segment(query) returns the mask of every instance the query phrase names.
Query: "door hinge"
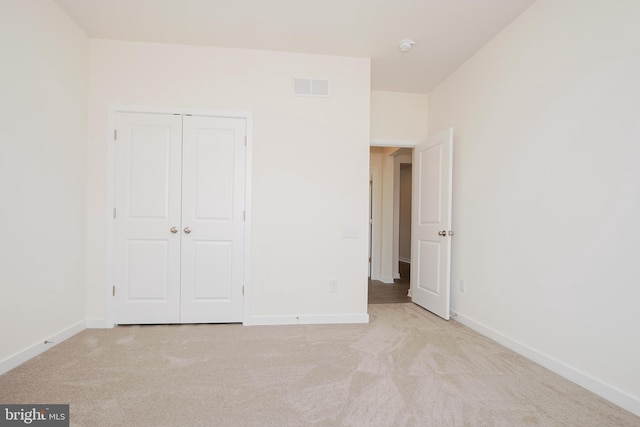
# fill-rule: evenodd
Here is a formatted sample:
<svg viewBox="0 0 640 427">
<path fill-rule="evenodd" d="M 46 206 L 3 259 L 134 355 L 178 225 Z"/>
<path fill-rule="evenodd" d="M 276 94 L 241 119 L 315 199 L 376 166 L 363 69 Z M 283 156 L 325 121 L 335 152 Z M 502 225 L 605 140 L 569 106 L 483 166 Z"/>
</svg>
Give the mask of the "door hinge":
<svg viewBox="0 0 640 427">
<path fill-rule="evenodd" d="M 116 285 L 112 286 L 112 296 L 115 296 L 116 294 L 116 288 L 115 286 Z"/>
<path fill-rule="evenodd" d="M 114 133 L 113 138 L 115 142 L 117 139 L 117 129 L 114 129 Z"/>
<path fill-rule="evenodd" d="M 117 214 L 116 213 L 116 208 L 113 208 L 113 218 L 115 219 Z"/>
<path fill-rule="evenodd" d="M 244 285 L 242 288 L 242 294 L 244 297 L 245 290 L 244 289 Z"/>
</svg>

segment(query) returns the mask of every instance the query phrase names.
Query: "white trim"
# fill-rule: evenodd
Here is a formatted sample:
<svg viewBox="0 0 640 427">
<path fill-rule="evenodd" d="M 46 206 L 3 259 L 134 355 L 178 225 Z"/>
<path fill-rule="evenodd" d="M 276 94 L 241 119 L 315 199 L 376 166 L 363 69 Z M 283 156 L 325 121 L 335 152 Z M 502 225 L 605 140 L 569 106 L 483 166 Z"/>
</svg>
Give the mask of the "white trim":
<svg viewBox="0 0 640 427">
<path fill-rule="evenodd" d="M 245 176 L 245 214 L 244 237 L 244 286 L 243 321 L 246 321 L 250 314 L 251 271 L 252 213 L 252 151 L 253 129 L 253 117 L 251 112 L 247 111 L 219 110 L 211 110 L 196 108 L 170 107 L 138 105 L 110 105 L 108 109 L 107 156 L 108 165 L 107 190 L 107 241 L 106 256 L 105 311 L 105 319 L 91 320 L 92 324 L 99 328 L 110 328 L 115 326 L 112 291 L 113 277 L 114 227 L 113 215 L 115 187 L 115 150 L 113 142 L 116 114 L 122 112 L 161 114 L 177 114 L 246 119 Z"/>
<path fill-rule="evenodd" d="M 88 319 L 86 322 L 86 328 L 89 329 L 109 329 L 115 327 L 116 325 L 112 323 L 108 323 L 106 319 L 102 318 L 97 318 L 99 319 Z"/>
<path fill-rule="evenodd" d="M 251 117 L 251 113 L 247 111 L 229 110 L 213 110 L 198 108 L 170 107 L 143 105 L 109 105 L 109 113 L 122 112 L 140 113 L 161 114 L 178 114 L 202 116 L 209 116 L 231 118 L 246 118 Z"/>
<path fill-rule="evenodd" d="M 49 349 L 67 339 L 86 329 L 86 323 L 84 320 L 76 323 L 54 334 L 53 336 L 46 338 L 46 340 L 51 342 L 46 344 L 44 340 L 14 354 L 9 356 L 0 362 L 0 375 L 5 373 L 11 370 L 33 358 Z"/>
<path fill-rule="evenodd" d="M 395 278 L 399 277 L 399 244 L 400 200 L 400 170 L 401 166 L 400 159 L 402 157 L 393 156 L 393 192 L 392 199 L 393 207 L 392 230 L 393 230 L 392 237 L 392 276 Z"/>
<path fill-rule="evenodd" d="M 252 236 L 251 232 L 252 228 L 252 165 L 253 158 L 252 156 L 253 150 L 253 121 L 251 113 L 247 112 L 242 114 L 246 121 L 246 136 L 245 159 L 245 217 L 244 250 L 244 285 L 243 290 L 244 294 L 243 321 L 249 318 L 251 313 L 251 307 L 250 300 L 252 287 L 250 286 L 251 282 L 251 256 L 252 250 L 251 246 L 252 240 Z"/>
<path fill-rule="evenodd" d="M 382 276 L 379 280 L 380 281 L 387 284 L 392 284 L 394 283 L 394 279 L 391 277 Z"/>
<path fill-rule="evenodd" d="M 381 193 L 380 189 L 382 184 L 380 170 L 377 166 L 370 168 L 370 178 L 372 182 L 371 200 L 372 212 L 371 217 L 372 221 L 371 228 L 371 269 L 370 276 L 371 280 L 379 280 L 381 272 L 381 216 Z M 371 155 L 369 155 L 369 160 L 371 159 Z"/>
<path fill-rule="evenodd" d="M 586 373 L 505 335 L 500 332 L 461 314 L 452 312 L 452 316 L 455 320 L 523 356 L 559 375 L 579 385 L 588 390 L 636 415 L 640 416 L 640 398 L 633 396 Z"/>
<path fill-rule="evenodd" d="M 370 138 L 370 146 L 375 147 L 388 147 L 409 148 L 413 148 L 422 141 L 418 140 L 404 140 L 381 138 Z"/>
<path fill-rule="evenodd" d="M 108 128 L 106 144 L 107 146 L 107 174 L 106 227 L 107 231 L 106 240 L 105 274 L 104 293 L 104 297 L 105 323 L 114 325 L 113 300 L 112 287 L 114 283 L 113 263 L 114 249 L 115 227 L 113 215 L 113 210 L 115 206 L 115 147 L 114 134 L 116 127 L 116 113 L 123 110 L 117 107 L 110 106 L 108 110 Z"/>
<path fill-rule="evenodd" d="M 326 315 L 290 315 L 278 316 L 262 315 L 252 316 L 243 324 L 248 326 L 261 325 L 265 326 L 270 325 L 285 325 L 308 324 L 356 324 L 369 323 L 369 314 L 328 314 Z"/>
<path fill-rule="evenodd" d="M 399 262 L 403 262 L 406 263 L 411 264 L 411 259 L 402 257 L 399 257 Z"/>
</svg>

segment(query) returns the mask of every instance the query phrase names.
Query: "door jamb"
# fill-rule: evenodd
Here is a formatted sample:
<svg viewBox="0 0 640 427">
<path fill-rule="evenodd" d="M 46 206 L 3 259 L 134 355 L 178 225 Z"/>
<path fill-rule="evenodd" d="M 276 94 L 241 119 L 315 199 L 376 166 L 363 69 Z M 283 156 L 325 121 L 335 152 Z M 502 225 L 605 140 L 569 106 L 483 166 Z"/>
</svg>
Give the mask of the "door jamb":
<svg viewBox="0 0 640 427">
<path fill-rule="evenodd" d="M 114 284 L 114 267 L 113 262 L 115 229 L 113 214 L 115 206 L 115 146 L 114 141 L 116 114 L 121 113 L 177 114 L 246 119 L 245 176 L 245 211 L 244 234 L 243 309 L 243 324 L 247 323 L 250 317 L 251 277 L 251 247 L 252 237 L 251 233 L 252 215 L 252 148 L 253 132 L 252 113 L 247 111 L 212 110 L 175 107 L 166 107 L 135 105 L 109 105 L 108 110 L 107 161 L 107 210 L 106 214 L 107 234 L 106 254 L 105 265 L 106 270 L 105 297 L 105 326 L 110 327 L 115 326 L 115 321 L 112 288 Z"/>
<path fill-rule="evenodd" d="M 381 235 L 380 224 L 380 202 L 378 194 L 378 189 L 381 184 L 380 173 L 379 169 L 376 167 L 370 168 L 370 180 L 372 188 L 370 192 L 371 200 L 370 199 L 371 209 L 371 223 L 369 229 L 371 233 L 369 237 L 371 248 L 371 263 L 370 280 L 380 280 L 380 239 Z"/>
</svg>

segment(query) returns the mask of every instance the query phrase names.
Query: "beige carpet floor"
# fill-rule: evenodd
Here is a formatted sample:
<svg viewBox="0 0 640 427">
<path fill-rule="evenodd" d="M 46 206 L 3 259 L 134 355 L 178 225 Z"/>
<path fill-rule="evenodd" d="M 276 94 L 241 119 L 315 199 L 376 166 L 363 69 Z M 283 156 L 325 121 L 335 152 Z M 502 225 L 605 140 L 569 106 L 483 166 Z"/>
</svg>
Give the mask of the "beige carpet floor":
<svg viewBox="0 0 640 427">
<path fill-rule="evenodd" d="M 371 324 L 361 325 L 319 325 L 247 327 L 236 325 L 125 326 L 107 330 L 86 330 L 0 377 L 0 403 L 71 403 L 71 426 L 550 426 L 640 426 L 639 418 L 510 351 L 454 321 L 446 322 L 412 304 L 369 305 Z"/>
</svg>

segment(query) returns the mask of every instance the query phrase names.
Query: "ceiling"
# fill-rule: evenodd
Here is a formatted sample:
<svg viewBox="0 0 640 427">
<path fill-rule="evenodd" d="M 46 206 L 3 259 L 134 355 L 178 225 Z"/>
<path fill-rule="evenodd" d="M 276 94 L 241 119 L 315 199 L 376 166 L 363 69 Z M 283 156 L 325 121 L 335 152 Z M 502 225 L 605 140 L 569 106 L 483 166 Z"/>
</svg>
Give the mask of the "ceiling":
<svg viewBox="0 0 640 427">
<path fill-rule="evenodd" d="M 55 0 L 92 38 L 216 46 L 223 47 L 276 50 L 345 56 L 368 57 L 372 59 L 372 89 L 402 92 L 428 93 L 536 0 L 252 0 Z M 413 38 L 417 43 L 409 53 L 400 53 L 398 45 L 403 38 Z"/>
</svg>

